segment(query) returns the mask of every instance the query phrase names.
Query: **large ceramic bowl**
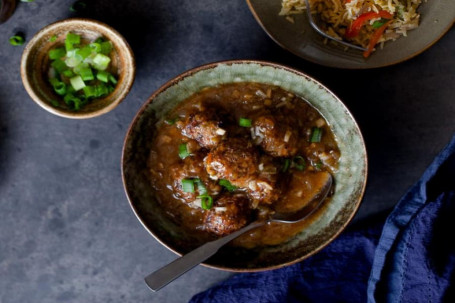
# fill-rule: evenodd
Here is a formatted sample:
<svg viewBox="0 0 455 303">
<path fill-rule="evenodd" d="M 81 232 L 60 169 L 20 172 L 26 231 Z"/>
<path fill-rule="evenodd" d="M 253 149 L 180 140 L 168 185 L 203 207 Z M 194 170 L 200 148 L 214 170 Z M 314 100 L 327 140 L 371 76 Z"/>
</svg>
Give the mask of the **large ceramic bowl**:
<svg viewBox="0 0 455 303">
<path fill-rule="evenodd" d="M 440 39 L 451 27 L 455 21 L 455 0 L 435 0 L 423 1 L 418 10 L 421 15 L 420 24 L 418 28 L 409 31 L 407 37 L 402 37 L 393 42 L 386 42 L 383 50 L 376 51 L 367 59 L 363 58 L 361 51 L 351 49 L 347 51 L 338 45 L 324 44 L 324 38 L 317 33 L 311 28 L 306 14 L 293 15 L 295 23 L 288 22 L 283 16 L 278 16 L 281 9 L 281 0 L 246 0 L 255 18 L 268 35 L 278 44 L 296 55 L 312 62 L 331 67 L 354 69 L 362 69 L 375 68 L 395 64 L 411 58 L 421 53 Z"/>
<path fill-rule="evenodd" d="M 163 120 L 167 112 L 188 97 L 204 88 L 232 82 L 257 82 L 279 86 L 308 100 L 327 120 L 334 134 L 342 155 L 339 164 L 339 170 L 334 175 L 336 182 L 334 196 L 307 220 L 308 224 L 298 236 L 289 242 L 276 246 L 258 248 L 250 250 L 226 246 L 204 264 L 208 266 L 231 271 L 254 271 L 272 269 L 298 262 L 319 251 L 335 238 L 348 224 L 358 208 L 363 195 L 367 176 L 367 161 L 364 143 L 361 133 L 354 119 L 342 102 L 322 84 L 301 72 L 273 63 L 250 61 L 230 61 L 206 65 L 189 71 L 168 82 L 152 95 L 136 115 L 125 138 L 122 160 L 122 168 L 124 187 L 132 208 L 143 225 L 157 240 L 177 254 L 182 254 L 193 248 L 185 231 L 169 220 L 155 199 L 150 183 L 146 164 L 157 123 Z"/>
</svg>

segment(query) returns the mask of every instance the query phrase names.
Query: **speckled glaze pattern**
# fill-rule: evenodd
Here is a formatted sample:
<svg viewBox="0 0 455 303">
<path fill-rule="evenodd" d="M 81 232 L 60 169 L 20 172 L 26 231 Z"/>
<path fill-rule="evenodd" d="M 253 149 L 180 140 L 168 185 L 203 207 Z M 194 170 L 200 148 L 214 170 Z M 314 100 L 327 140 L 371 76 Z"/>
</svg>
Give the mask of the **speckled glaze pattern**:
<svg viewBox="0 0 455 303">
<path fill-rule="evenodd" d="M 31 98 L 40 106 L 46 110 L 56 115 L 68 118 L 79 119 L 92 118 L 108 112 L 115 108 L 126 96 L 129 92 L 134 81 L 135 73 L 135 62 L 133 53 L 130 47 L 124 38 L 115 30 L 109 26 L 98 21 L 78 18 L 73 18 L 59 21 L 43 28 L 30 41 L 25 48 L 22 56 L 21 65 L 21 75 L 24 86 Z M 58 108 L 51 105 L 51 100 L 59 100 L 62 98 L 54 93 L 51 87 L 47 82 L 47 69 L 49 65 L 48 53 L 50 49 L 63 45 L 67 32 L 70 32 L 81 35 L 82 39 L 88 42 L 100 37 L 102 37 L 112 42 L 113 48 L 111 55 L 111 64 L 118 72 L 118 82 L 113 92 L 107 96 L 90 103 L 83 107 L 78 111 L 73 111 L 62 102 Z M 52 36 L 56 36 L 57 40 L 53 42 L 49 41 Z"/>
<path fill-rule="evenodd" d="M 144 226 L 157 240 L 178 254 L 185 253 L 182 245 L 187 235 L 165 217 L 154 199 L 145 167 L 152 136 L 157 124 L 161 123 L 168 111 L 193 94 L 205 87 L 234 82 L 259 82 L 279 86 L 305 99 L 321 113 L 328 122 L 338 143 L 341 154 L 339 169 L 335 174 L 335 194 L 330 202 L 325 204 L 307 220 L 311 223 L 294 239 L 282 245 L 249 250 L 226 247 L 205 263 L 205 265 L 221 269 L 235 271 L 253 271 L 273 269 L 300 261 L 323 248 L 341 232 L 352 218 L 359 206 L 365 187 L 367 175 L 367 160 L 365 147 L 361 133 L 354 119 L 340 100 L 323 85 L 306 75 L 295 70 L 272 63 L 253 61 L 228 61 L 203 66 L 187 72 L 170 81 L 153 94 L 140 110 L 132 124 L 125 139 L 122 162 L 124 186 L 131 205 L 137 216 Z"/>
<path fill-rule="evenodd" d="M 277 15 L 281 9 L 281 1 L 257 0 L 246 0 L 253 15 L 263 29 L 277 44 L 298 56 L 315 63 L 337 68 L 358 69 L 376 68 L 396 64 L 409 59 L 423 52 L 435 43 L 451 28 L 455 21 L 455 0 L 439 0 L 423 1 L 418 10 L 421 15 L 419 27 L 408 32 L 406 37 L 401 37 L 395 41 L 386 42 L 384 48 L 375 52 L 367 59 L 363 58 L 361 51 L 350 49 L 346 50 L 343 45 L 332 43 L 325 44 L 324 38 L 311 28 L 306 14 L 293 15 L 294 23 L 289 22 L 282 16 Z"/>
</svg>

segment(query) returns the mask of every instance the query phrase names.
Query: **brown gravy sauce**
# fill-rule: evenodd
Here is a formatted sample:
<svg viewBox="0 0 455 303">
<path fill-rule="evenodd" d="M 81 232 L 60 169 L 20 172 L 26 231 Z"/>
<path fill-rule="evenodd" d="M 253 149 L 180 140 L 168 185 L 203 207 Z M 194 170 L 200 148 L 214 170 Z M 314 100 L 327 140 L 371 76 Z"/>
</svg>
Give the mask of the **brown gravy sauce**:
<svg viewBox="0 0 455 303">
<path fill-rule="evenodd" d="M 179 156 L 179 145 L 185 143 L 190 147 L 197 149 L 201 162 L 190 169 L 197 174 L 205 173 L 203 158 L 209 152 L 199 146 L 198 142 L 185 136 L 172 120 L 182 120 L 192 113 L 214 108 L 220 113 L 224 123 L 224 127 L 229 135 L 251 138 L 250 129 L 237 125 L 240 118 L 247 117 L 253 120 L 265 114 L 284 117 L 299 135 L 298 150 L 297 154 L 305 159 L 305 169 L 301 171 L 292 166 L 284 173 L 279 166 L 279 179 L 286 180 L 286 188 L 279 198 L 274 204 L 265 206 L 266 212 L 272 209 L 276 211 L 291 211 L 307 203 L 303 197 L 309 197 L 320 185 L 324 172 L 332 173 L 337 169 L 340 153 L 333 135 L 327 123 L 317 110 L 302 99 L 276 86 L 249 82 L 228 84 L 203 89 L 182 102 L 166 116 L 172 123 L 160 123 L 157 127 L 148 163 L 151 181 L 159 203 L 171 220 L 190 232 L 198 235 L 202 243 L 217 237 L 204 229 L 204 215 L 207 211 L 186 202 L 175 194 L 172 185 L 176 176 L 170 173 L 171 168 L 184 165 Z M 305 228 L 309 221 L 290 224 L 272 223 L 245 234 L 233 241 L 233 245 L 249 248 L 266 245 L 276 245 L 288 241 Z M 321 142 L 311 143 L 310 139 L 314 126 L 322 130 Z"/>
</svg>

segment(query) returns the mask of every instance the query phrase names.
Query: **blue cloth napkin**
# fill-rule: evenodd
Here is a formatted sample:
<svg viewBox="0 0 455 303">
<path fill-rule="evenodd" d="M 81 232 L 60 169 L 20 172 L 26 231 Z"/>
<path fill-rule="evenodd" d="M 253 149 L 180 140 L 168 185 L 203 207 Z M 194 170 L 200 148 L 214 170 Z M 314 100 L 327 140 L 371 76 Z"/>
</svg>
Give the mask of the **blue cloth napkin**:
<svg viewBox="0 0 455 303">
<path fill-rule="evenodd" d="M 235 275 L 227 280 L 193 297 L 190 302 L 354 302 L 455 302 L 455 135 L 451 141 L 436 158 L 416 184 L 407 192 L 387 218 L 383 215 L 353 225 L 321 252 L 300 263 L 273 271 Z"/>
</svg>

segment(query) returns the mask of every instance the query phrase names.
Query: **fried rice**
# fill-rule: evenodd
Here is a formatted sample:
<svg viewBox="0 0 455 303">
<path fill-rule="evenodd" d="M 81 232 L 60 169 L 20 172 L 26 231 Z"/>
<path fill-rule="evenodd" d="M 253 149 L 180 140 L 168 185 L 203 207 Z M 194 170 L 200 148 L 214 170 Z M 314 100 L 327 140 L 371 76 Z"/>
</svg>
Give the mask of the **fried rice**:
<svg viewBox="0 0 455 303">
<path fill-rule="evenodd" d="M 408 30 L 418 27 L 420 15 L 417 10 L 422 1 L 420 0 L 309 0 L 312 14 L 315 14 L 321 20 L 318 24 L 327 34 L 337 39 L 343 39 L 373 51 L 373 47 L 379 43 L 382 46 L 385 41 L 394 40 L 402 36 L 406 36 Z M 305 0 L 282 0 L 282 8 L 279 14 L 286 16 L 302 13 L 306 9 Z M 357 27 L 358 31 L 352 31 Z"/>
</svg>

